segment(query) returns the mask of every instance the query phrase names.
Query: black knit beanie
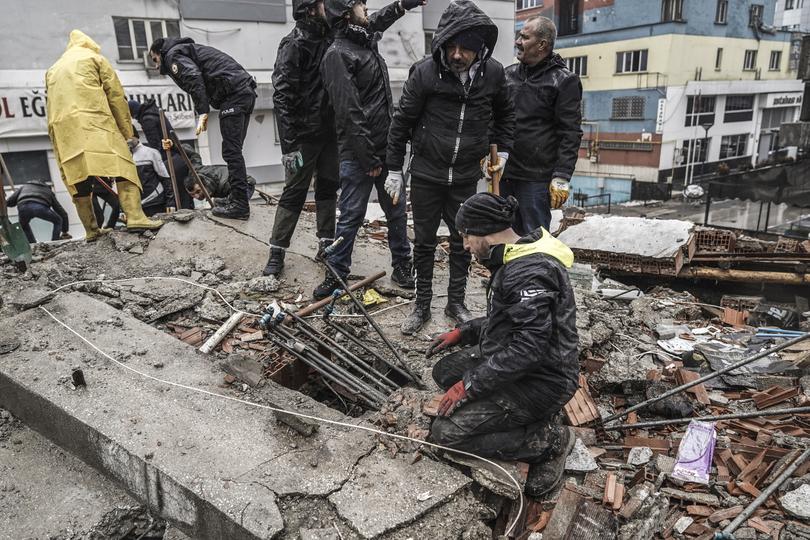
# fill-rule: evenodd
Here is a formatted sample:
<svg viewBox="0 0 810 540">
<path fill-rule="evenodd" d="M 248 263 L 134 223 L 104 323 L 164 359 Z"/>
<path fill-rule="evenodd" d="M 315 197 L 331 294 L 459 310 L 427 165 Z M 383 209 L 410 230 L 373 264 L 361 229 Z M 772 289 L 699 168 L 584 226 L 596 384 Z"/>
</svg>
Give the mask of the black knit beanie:
<svg viewBox="0 0 810 540">
<path fill-rule="evenodd" d="M 511 227 L 518 205 L 517 200 L 511 196 L 505 198 L 489 193 L 477 193 L 466 200 L 461 206 L 456 216 L 455 223 L 457 230 L 463 234 L 479 236 L 484 236 L 502 231 Z"/>
</svg>

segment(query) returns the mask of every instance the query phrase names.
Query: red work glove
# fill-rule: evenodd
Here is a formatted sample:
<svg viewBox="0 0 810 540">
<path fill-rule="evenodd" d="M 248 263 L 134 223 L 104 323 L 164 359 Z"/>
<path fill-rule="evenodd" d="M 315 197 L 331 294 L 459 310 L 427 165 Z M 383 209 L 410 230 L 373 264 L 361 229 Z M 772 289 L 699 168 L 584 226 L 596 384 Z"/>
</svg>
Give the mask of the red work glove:
<svg viewBox="0 0 810 540">
<path fill-rule="evenodd" d="M 426 351 L 426 357 L 430 357 L 435 354 L 460 343 L 461 341 L 461 329 L 456 328 L 448 332 L 441 334 L 435 338 L 428 347 Z"/>
<path fill-rule="evenodd" d="M 451 387 L 444 395 L 439 403 L 438 412 L 438 416 L 448 416 L 459 406 L 467 400 L 467 394 L 465 389 L 463 380 L 460 380 Z"/>
</svg>

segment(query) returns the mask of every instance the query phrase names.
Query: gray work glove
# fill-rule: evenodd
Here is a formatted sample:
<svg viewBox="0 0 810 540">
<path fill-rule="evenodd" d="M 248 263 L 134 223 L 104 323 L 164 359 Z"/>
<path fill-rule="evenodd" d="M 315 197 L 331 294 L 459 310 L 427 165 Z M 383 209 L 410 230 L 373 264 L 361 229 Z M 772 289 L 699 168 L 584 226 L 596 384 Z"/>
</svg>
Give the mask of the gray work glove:
<svg viewBox="0 0 810 540">
<path fill-rule="evenodd" d="M 303 165 L 303 157 L 300 149 L 283 155 L 281 161 L 284 167 L 291 175 L 295 175 L 299 171 Z"/>
<path fill-rule="evenodd" d="M 384 184 L 384 189 L 391 198 L 394 206 L 398 204 L 399 197 L 401 193 L 403 185 L 403 175 L 402 171 L 396 171 L 390 170 Z"/>
</svg>

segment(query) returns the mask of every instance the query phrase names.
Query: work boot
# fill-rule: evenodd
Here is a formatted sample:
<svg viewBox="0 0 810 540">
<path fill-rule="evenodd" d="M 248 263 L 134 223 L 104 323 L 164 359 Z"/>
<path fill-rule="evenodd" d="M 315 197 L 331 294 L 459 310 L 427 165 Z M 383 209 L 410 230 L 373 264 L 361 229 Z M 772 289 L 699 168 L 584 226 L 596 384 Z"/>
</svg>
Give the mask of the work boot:
<svg viewBox="0 0 810 540">
<path fill-rule="evenodd" d="M 538 499 L 553 490 L 559 483 L 564 473 L 565 461 L 573 448 L 575 441 L 575 437 L 570 428 L 556 421 L 551 427 L 552 432 L 549 436 L 549 449 L 546 459 L 542 462 L 531 464 L 528 474 L 524 490 L 527 496 Z"/>
<path fill-rule="evenodd" d="M 473 318 L 473 316 L 467 308 L 462 300 L 452 299 L 448 298 L 448 302 L 444 310 L 445 314 L 459 324 L 465 323 Z"/>
<path fill-rule="evenodd" d="M 237 201 L 233 199 L 229 199 L 223 206 L 215 206 L 212 210 L 212 215 L 219 217 L 232 219 L 247 220 L 250 216 L 250 208 L 247 201 Z"/>
<path fill-rule="evenodd" d="M 430 305 L 422 305 L 416 304 L 410 314 L 402 323 L 400 329 L 402 334 L 407 335 L 415 335 L 431 318 L 431 314 Z"/>
<path fill-rule="evenodd" d="M 221 206 L 225 206 L 230 201 L 230 197 L 213 197 L 212 199 L 213 205 L 214 207 Z"/>
<path fill-rule="evenodd" d="M 391 278 L 392 281 L 403 289 L 415 289 L 415 282 L 412 263 L 410 259 L 409 259 L 394 266 Z"/>
<path fill-rule="evenodd" d="M 81 222 L 83 225 L 86 233 L 85 238 L 85 242 L 93 242 L 98 239 L 101 235 L 109 232 L 109 229 L 100 229 L 98 225 L 92 204 L 92 196 L 74 197 L 73 201 Z"/>
<path fill-rule="evenodd" d="M 119 179 L 116 183 L 120 205 L 127 218 L 126 223 L 126 228 L 128 232 L 138 232 L 146 230 L 155 230 L 160 228 L 164 223 L 159 220 L 150 220 L 144 213 L 141 204 L 141 192 L 137 185 L 125 179 Z"/>
<path fill-rule="evenodd" d="M 269 259 L 263 271 L 263 276 L 278 276 L 284 268 L 284 263 L 286 251 L 284 248 L 273 246 L 271 245 Z"/>
<path fill-rule="evenodd" d="M 315 261 L 321 262 L 325 260 L 326 254 L 326 249 L 334 243 L 334 239 L 330 238 L 320 238 L 318 241 L 318 247 L 317 252 L 315 256 Z"/>
<path fill-rule="evenodd" d="M 336 289 L 342 288 L 339 282 L 329 269 L 327 269 L 324 280 L 313 290 L 313 299 L 319 300 L 331 296 Z"/>
</svg>

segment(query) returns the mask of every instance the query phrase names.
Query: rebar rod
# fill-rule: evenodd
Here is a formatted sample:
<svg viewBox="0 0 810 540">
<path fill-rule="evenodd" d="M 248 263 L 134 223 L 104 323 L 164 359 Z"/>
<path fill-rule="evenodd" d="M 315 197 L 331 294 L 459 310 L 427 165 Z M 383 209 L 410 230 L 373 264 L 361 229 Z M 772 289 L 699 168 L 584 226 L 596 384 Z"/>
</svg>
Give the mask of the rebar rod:
<svg viewBox="0 0 810 540">
<path fill-rule="evenodd" d="M 389 398 L 377 389 L 370 387 L 366 382 L 359 379 L 342 367 L 336 364 L 322 355 L 312 347 L 307 345 L 299 340 L 287 329 L 281 325 L 272 326 L 272 331 L 276 332 L 304 348 L 305 351 L 322 363 L 329 369 L 340 374 L 343 377 L 349 380 L 359 388 L 363 389 L 368 395 L 378 401 L 381 406 Z"/>
<path fill-rule="evenodd" d="M 810 448 L 806 448 L 802 454 L 787 468 L 728 525 L 723 529 L 721 533 L 715 535 L 715 538 L 727 538 L 746 520 L 760 507 L 795 471 L 810 455 Z"/>
<path fill-rule="evenodd" d="M 633 424 L 623 424 L 603 427 L 604 431 L 646 428 L 688 423 L 692 421 L 717 421 L 739 419 L 773 416 L 785 414 L 799 414 L 810 413 L 810 407 L 794 407 L 796 408 L 775 409 L 723 415 L 694 417 L 641 422 Z"/>
<path fill-rule="evenodd" d="M 411 371 L 397 349 L 384 333 L 379 325 L 369 314 L 362 302 L 357 299 L 355 295 L 351 294 L 349 296 L 368 322 L 369 322 L 391 351 L 399 363 L 401 368 L 406 371 L 410 379 L 420 388 L 424 388 L 424 385 L 419 377 Z M 328 260 L 328 256 L 334 249 L 337 246 L 344 241 L 342 236 L 335 240 L 335 242 L 326 249 L 327 255 L 323 261 L 329 270 L 338 282 L 344 291 L 348 291 L 349 288 L 342 276 L 337 272 Z"/>
<path fill-rule="evenodd" d="M 362 348 L 372 355 L 387 366 L 408 380 L 410 378 L 407 373 L 381 355 L 376 351 L 372 349 L 349 331 L 341 326 L 335 323 L 330 319 L 324 319 L 328 325 L 346 337 L 356 345 Z"/>
<path fill-rule="evenodd" d="M 346 363 L 350 365 L 380 386 L 382 390 L 388 391 L 389 393 L 397 390 L 399 386 L 377 370 L 372 366 L 344 347 L 329 336 L 308 323 L 289 310 L 287 312 L 307 333 L 312 334 L 311 338 L 323 346 L 338 349 L 334 353 L 343 358 Z"/>
<path fill-rule="evenodd" d="M 697 385 L 739 368 L 759 359 L 799 343 L 810 337 L 810 333 L 806 333 L 795 338 L 750 356 L 726 367 L 674 388 L 654 398 L 649 399 L 618 413 L 612 415 L 604 419 L 601 423 L 605 424 L 618 419 L 624 417 L 630 413 L 646 407 L 652 404 L 684 391 Z"/>
</svg>

